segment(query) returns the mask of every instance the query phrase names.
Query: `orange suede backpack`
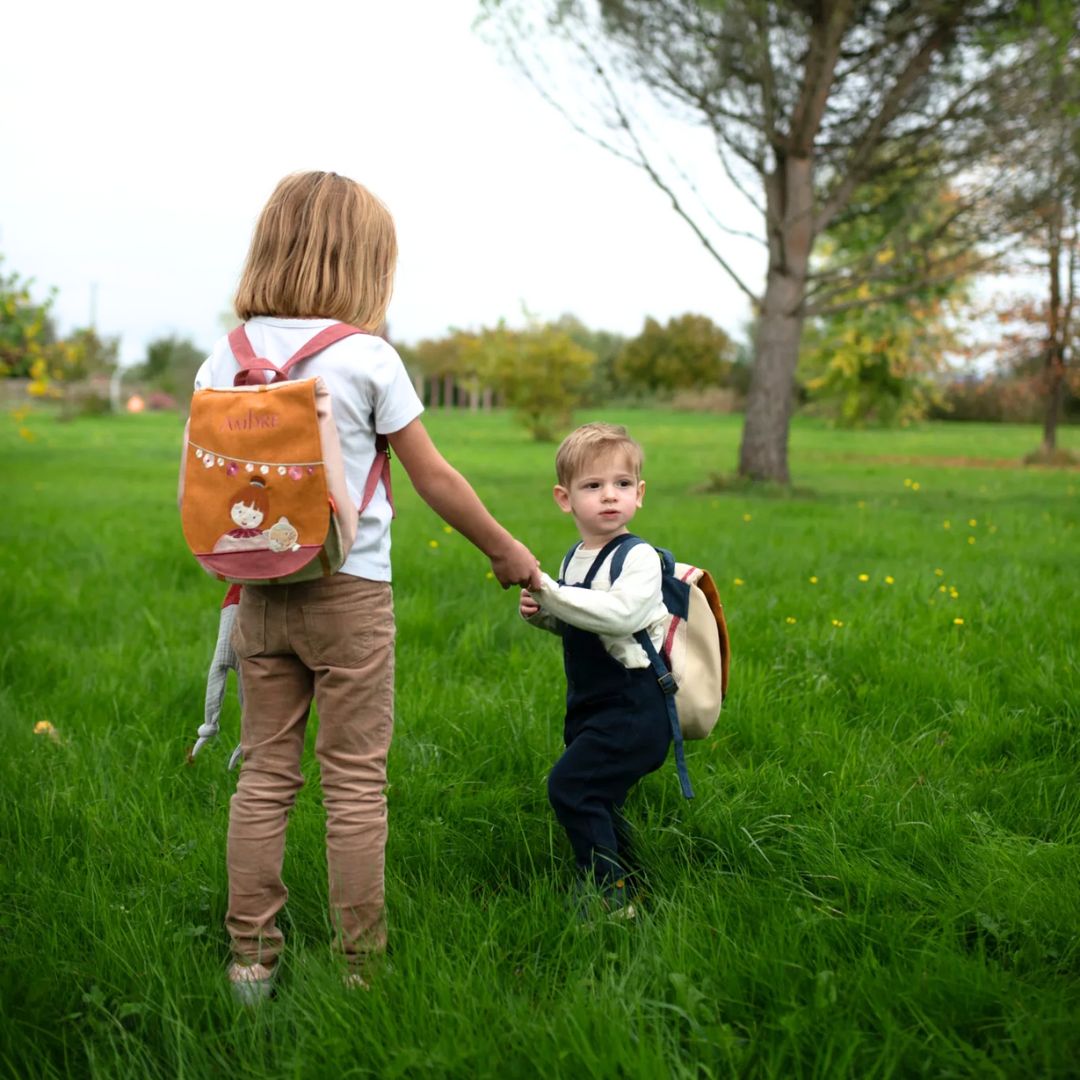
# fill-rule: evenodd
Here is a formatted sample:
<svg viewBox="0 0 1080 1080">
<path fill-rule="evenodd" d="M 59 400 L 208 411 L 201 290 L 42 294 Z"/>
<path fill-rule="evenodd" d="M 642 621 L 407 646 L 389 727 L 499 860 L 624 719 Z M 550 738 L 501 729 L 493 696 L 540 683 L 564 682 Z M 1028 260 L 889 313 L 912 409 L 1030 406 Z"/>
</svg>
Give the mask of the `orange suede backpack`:
<svg viewBox="0 0 1080 1080">
<path fill-rule="evenodd" d="M 280 367 L 255 354 L 242 324 L 230 333 L 229 344 L 240 367 L 231 388 L 198 390 L 194 393 L 184 439 L 179 498 L 185 540 L 204 570 L 223 581 L 245 584 L 292 583 L 335 573 L 345 561 L 355 539 L 359 514 L 367 507 L 381 479 L 390 498 L 389 448 L 384 436 L 377 436 L 375 460 L 366 481 L 361 507 L 355 506 L 347 488 L 338 434 L 333 419 L 330 394 L 320 377 L 291 381 L 288 374 L 295 365 L 344 338 L 364 331 L 339 322 L 321 331 Z"/>
</svg>

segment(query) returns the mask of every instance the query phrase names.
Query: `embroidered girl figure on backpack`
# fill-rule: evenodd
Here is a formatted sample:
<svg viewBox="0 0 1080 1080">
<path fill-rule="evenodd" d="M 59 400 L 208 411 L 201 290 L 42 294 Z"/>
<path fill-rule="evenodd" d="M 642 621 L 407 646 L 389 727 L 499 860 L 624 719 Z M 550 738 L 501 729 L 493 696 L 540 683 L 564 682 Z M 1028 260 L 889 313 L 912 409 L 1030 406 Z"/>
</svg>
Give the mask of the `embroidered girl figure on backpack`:
<svg viewBox="0 0 1080 1080">
<path fill-rule="evenodd" d="M 214 552 L 269 549 L 278 552 L 296 550 L 298 533 L 285 516 L 280 517 L 274 525 L 264 531 L 260 527 L 269 514 L 269 493 L 264 480 L 256 476 L 230 500 L 229 514 L 234 527 L 219 538 L 214 547 Z"/>
<path fill-rule="evenodd" d="M 317 702 L 320 726 L 315 744 L 327 817 L 326 844 L 334 948 L 348 962 L 347 985 L 362 986 L 366 961 L 385 950 L 384 853 L 387 835 L 386 764 L 393 723 L 395 625 L 391 590 L 390 526 L 393 513 L 386 473 L 372 467 L 385 437 L 420 495 L 444 520 L 485 554 L 500 585 L 540 586 L 536 557 L 493 518 L 467 481 L 440 454 L 419 419 L 423 409 L 398 353 L 378 335 L 390 301 L 397 251 L 393 220 L 383 204 L 361 185 L 335 173 L 311 172 L 288 176 L 277 185 L 256 224 L 234 303 L 245 330 L 244 342 L 269 375 L 300 354 L 289 379 L 321 379 L 330 399 L 349 493 L 360 511 L 353 543 L 338 572 L 288 584 L 243 585 L 233 636 L 244 694 L 241 724 L 242 766 L 230 808 L 227 856 L 229 892 L 226 922 L 234 956 L 228 975 L 238 999 L 250 1004 L 268 995 L 284 941 L 276 919 L 288 895 L 281 877 L 287 818 L 302 784 L 300 766 L 310 705 Z M 227 338 L 222 339 L 197 373 L 195 388 L 231 389 L 242 367 Z M 236 530 L 260 530 L 269 517 L 269 506 L 253 489 L 228 508 Z M 305 345 L 343 322 L 357 331 L 305 356 Z M 367 499 L 368 478 L 383 477 Z"/>
<path fill-rule="evenodd" d="M 259 528 L 269 513 L 269 496 L 264 479 L 253 478 L 229 500 L 229 515 L 234 527 L 222 535 L 214 546 L 214 551 L 266 549 L 269 545 L 268 532 Z"/>
<path fill-rule="evenodd" d="M 559 582 L 542 573 L 540 587 L 522 591 L 518 610 L 528 622 L 562 637 L 567 686 L 564 738 L 566 748 L 548 778 L 549 801 L 573 848 L 585 898 L 598 891 L 603 909 L 631 918 L 635 912 L 627 897 L 627 879 L 633 869 L 630 831 L 621 809 L 632 785 L 664 763 L 672 735 L 664 694 L 635 633 L 645 631 L 657 649 L 663 642 L 666 613 L 662 595 L 661 563 L 654 548 L 644 543 L 628 549 L 619 573 L 611 568 L 619 548 L 634 539 L 626 528 L 644 499 L 641 448 L 620 425 L 592 422 L 572 432 L 557 450 L 554 498 L 561 511 L 572 515 L 582 539 L 565 561 Z"/>
</svg>

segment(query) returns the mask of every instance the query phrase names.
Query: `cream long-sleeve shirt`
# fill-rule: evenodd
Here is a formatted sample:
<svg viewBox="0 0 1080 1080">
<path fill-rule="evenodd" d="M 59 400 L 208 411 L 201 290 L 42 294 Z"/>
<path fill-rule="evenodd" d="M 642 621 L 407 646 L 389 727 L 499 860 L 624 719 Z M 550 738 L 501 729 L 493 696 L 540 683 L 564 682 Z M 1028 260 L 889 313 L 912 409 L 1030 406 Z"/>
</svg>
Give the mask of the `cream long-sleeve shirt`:
<svg viewBox="0 0 1080 1080">
<path fill-rule="evenodd" d="M 658 651 L 663 644 L 667 613 L 662 600 L 660 559 L 649 544 L 638 544 L 628 552 L 621 572 L 613 586 L 610 579 L 611 554 L 604 560 L 589 589 L 575 587 L 584 579 L 598 552 L 579 548 L 574 552 L 563 576 L 567 584 L 562 586 L 542 572 L 540 590 L 531 592 L 541 611 L 527 621 L 532 625 L 557 633 L 559 622 L 598 634 L 608 653 L 627 668 L 649 667 L 648 656 L 632 635 L 645 628 Z"/>
</svg>

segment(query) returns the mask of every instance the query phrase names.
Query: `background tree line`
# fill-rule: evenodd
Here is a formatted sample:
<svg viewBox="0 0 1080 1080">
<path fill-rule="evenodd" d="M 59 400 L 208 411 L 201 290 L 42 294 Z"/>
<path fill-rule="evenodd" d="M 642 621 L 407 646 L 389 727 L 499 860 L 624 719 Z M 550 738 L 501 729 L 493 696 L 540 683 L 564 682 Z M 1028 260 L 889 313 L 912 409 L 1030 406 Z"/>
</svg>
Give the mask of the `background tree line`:
<svg viewBox="0 0 1080 1080">
<path fill-rule="evenodd" d="M 501 324 L 476 331 L 453 331 L 446 337 L 397 346 L 426 404 L 480 408 L 496 404 L 512 408 L 536 439 L 551 439 L 567 428 L 574 408 L 614 401 L 669 400 L 681 391 L 727 390 L 726 404 L 730 411 L 737 406 L 749 382 L 744 354 L 728 334 L 704 315 L 687 313 L 662 324 L 649 316 L 639 334 L 630 338 L 608 331 L 591 329 L 571 314 L 547 323 L 532 319 L 520 330 Z"/>
<path fill-rule="evenodd" d="M 864 303 L 877 289 L 894 288 L 866 280 L 853 288 L 852 307 L 805 323 L 794 385 L 795 406 L 841 425 L 907 424 L 923 418 L 1036 422 L 1045 418 L 1049 394 L 1060 394 L 1060 414 L 1067 420 L 1080 420 L 1080 373 L 1063 360 L 1076 352 L 1078 332 L 1073 313 L 1078 245 L 1075 224 L 1063 227 L 1064 212 L 1053 201 L 1031 211 L 1047 230 L 1044 252 L 1032 245 L 1019 269 L 1053 271 L 1059 279 L 1057 338 L 1047 337 L 1049 300 L 1033 294 L 1014 294 L 989 305 L 973 299 L 973 276 L 959 275 L 934 283 L 921 275 L 919 250 L 929 244 L 950 204 L 948 196 L 915 188 L 921 212 L 907 223 L 912 242 L 897 251 L 880 240 L 889 223 L 874 217 L 833 229 L 819 241 L 815 261 L 824 268 L 873 250 L 876 262 L 907 264 L 891 269 L 894 284 L 904 271 L 910 281 L 905 295 Z M 621 404 L 669 402 L 682 409 L 741 411 L 750 387 L 757 325 L 749 324 L 737 339 L 703 314 L 686 313 L 663 322 L 648 316 L 634 337 L 590 327 L 569 313 L 550 323 L 527 317 L 525 325 L 449 331 L 444 337 L 395 343 L 427 407 L 511 408 L 536 439 L 554 438 L 568 426 L 574 408 Z M 31 396 L 68 399 L 69 411 L 102 412 L 115 405 L 117 385 L 125 398 L 137 393 L 150 408 L 186 408 L 196 371 L 208 351 L 177 334 L 150 341 L 143 362 L 118 370 L 118 340 L 100 337 L 93 328 L 80 328 L 61 339 L 51 319 L 52 294 L 37 302 L 30 283 L 11 273 L 0 278 L 0 374 L 24 380 Z M 997 332 L 977 348 L 961 328 L 975 321 L 993 326 Z M 1063 374 L 1052 386 L 1047 351 L 1053 339 Z M 894 212 L 908 213 L 902 200 Z"/>
</svg>

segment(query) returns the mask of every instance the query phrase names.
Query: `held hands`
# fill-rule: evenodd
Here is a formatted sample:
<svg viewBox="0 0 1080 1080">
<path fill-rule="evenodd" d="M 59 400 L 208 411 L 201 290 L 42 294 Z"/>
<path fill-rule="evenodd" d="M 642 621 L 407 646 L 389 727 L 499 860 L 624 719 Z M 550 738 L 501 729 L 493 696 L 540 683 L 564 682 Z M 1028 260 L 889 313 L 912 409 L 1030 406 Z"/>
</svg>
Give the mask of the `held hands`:
<svg viewBox="0 0 1080 1080">
<path fill-rule="evenodd" d="M 513 585 L 518 585 L 528 588 L 540 589 L 540 569 L 538 560 L 523 544 L 513 539 L 505 550 L 491 557 L 492 571 L 502 587 L 506 589 Z"/>
<path fill-rule="evenodd" d="M 519 612 L 522 618 L 528 619 L 537 614 L 540 610 L 540 606 L 527 589 L 523 589 L 520 596 L 519 607 Z"/>
</svg>

